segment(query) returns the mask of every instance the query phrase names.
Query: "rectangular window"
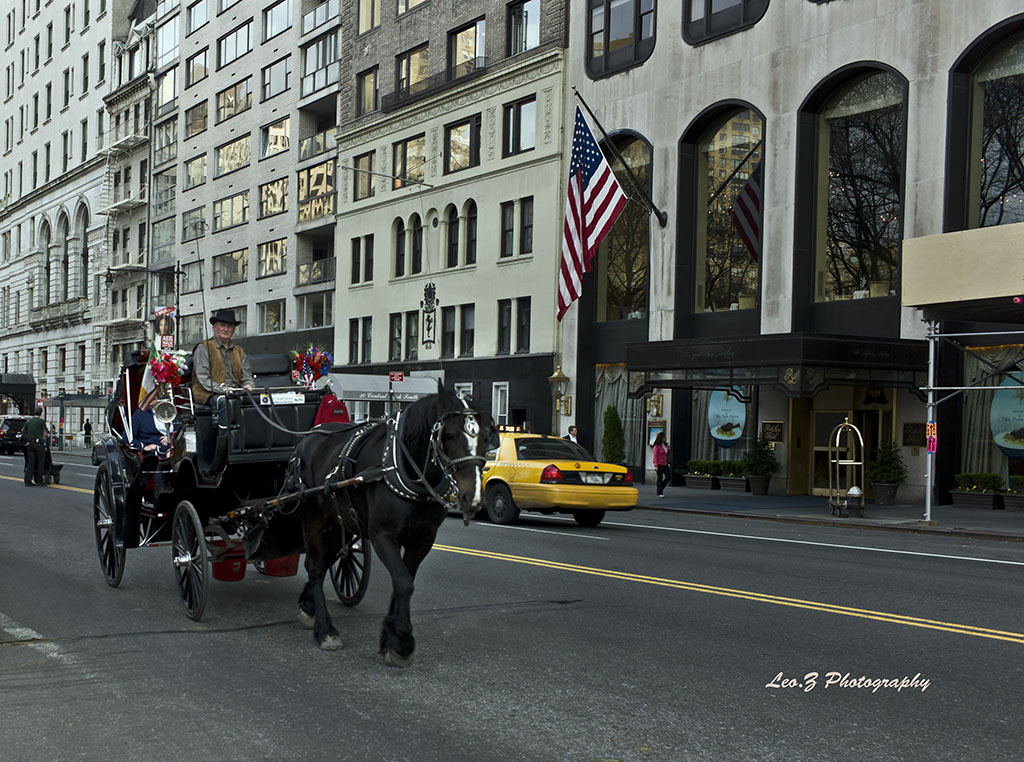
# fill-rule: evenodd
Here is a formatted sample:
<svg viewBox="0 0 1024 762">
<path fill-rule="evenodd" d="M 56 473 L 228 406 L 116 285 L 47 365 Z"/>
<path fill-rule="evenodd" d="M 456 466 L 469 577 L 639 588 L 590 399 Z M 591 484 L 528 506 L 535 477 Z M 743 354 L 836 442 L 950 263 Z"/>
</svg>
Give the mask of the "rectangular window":
<svg viewBox="0 0 1024 762">
<path fill-rule="evenodd" d="M 202 291 L 203 287 L 203 262 L 193 262 L 183 265 L 183 275 L 181 283 L 181 293 L 193 293 Z M 182 341 L 184 344 L 184 325 L 180 324 L 182 331 Z"/>
<path fill-rule="evenodd" d="M 167 261 L 173 258 L 173 253 L 175 241 L 175 218 L 171 217 L 153 224 L 152 233 L 152 262 L 159 262 Z"/>
<path fill-rule="evenodd" d="M 247 110 L 252 106 L 251 77 L 247 78 L 233 86 L 222 91 L 217 94 L 217 124 Z"/>
<path fill-rule="evenodd" d="M 484 66 L 485 41 L 485 20 L 481 18 L 464 27 L 449 34 L 448 43 L 448 80 L 454 80 L 471 73 Z"/>
<path fill-rule="evenodd" d="M 480 146 L 481 118 L 478 113 L 469 119 L 445 126 L 444 165 L 444 172 L 447 174 L 478 166 L 480 162 Z"/>
<path fill-rule="evenodd" d="M 531 297 L 521 297 L 516 300 L 516 318 L 517 322 L 516 339 L 516 353 L 530 353 L 531 302 Z"/>
<path fill-rule="evenodd" d="M 533 197 L 527 197 L 520 200 L 520 220 L 519 255 L 532 253 L 533 249 Z"/>
<path fill-rule="evenodd" d="M 208 23 L 210 18 L 210 0 L 199 0 L 188 7 L 186 17 L 186 36 L 192 33 Z"/>
<path fill-rule="evenodd" d="M 82 120 L 80 124 L 80 161 L 85 162 L 88 154 L 88 120 Z"/>
<path fill-rule="evenodd" d="M 406 232 L 404 224 L 399 219 L 395 236 L 395 253 L 394 276 L 401 277 L 405 275 L 406 259 Z"/>
<path fill-rule="evenodd" d="M 182 216 L 182 228 L 181 241 L 183 242 L 200 238 L 205 235 L 205 207 L 201 207 L 184 212 Z"/>
<path fill-rule="evenodd" d="M 191 86 L 204 79 L 208 76 L 209 72 L 208 59 L 208 49 L 204 49 L 187 60 L 186 71 L 186 88 Z"/>
<path fill-rule="evenodd" d="M 423 134 L 393 144 L 393 163 L 394 171 L 393 188 L 397 189 L 409 185 L 409 181 L 423 182 L 425 175 L 425 137 Z"/>
<path fill-rule="evenodd" d="M 176 66 L 158 77 L 157 82 L 156 117 L 176 109 L 177 103 L 176 80 L 177 68 Z"/>
<path fill-rule="evenodd" d="M 261 130 L 260 159 L 288 150 L 290 146 L 290 117 L 286 117 L 269 125 L 264 126 Z"/>
<path fill-rule="evenodd" d="M 357 75 L 357 116 L 373 112 L 378 109 L 378 66 L 361 73 Z"/>
<path fill-rule="evenodd" d="M 350 283 L 353 285 L 359 284 L 361 280 L 361 266 L 362 260 L 361 253 L 362 239 L 358 237 L 351 239 L 351 258 Z"/>
<path fill-rule="evenodd" d="M 249 21 L 235 29 L 226 35 L 218 39 L 218 67 L 224 67 L 252 50 L 252 18 Z"/>
<path fill-rule="evenodd" d="M 354 184 L 354 200 L 357 201 L 372 197 L 375 189 L 374 174 L 373 176 L 375 155 L 372 151 L 355 157 L 354 162 L 355 173 Z"/>
<path fill-rule="evenodd" d="M 339 68 L 338 31 L 327 34 L 302 50 L 303 66 L 301 86 L 301 95 L 305 96 L 337 82 L 339 78 Z"/>
<path fill-rule="evenodd" d="M 514 237 L 515 207 L 514 202 L 505 202 L 501 204 L 501 239 L 499 253 L 500 258 L 512 257 L 514 253 Z"/>
<path fill-rule="evenodd" d="M 247 135 L 215 149 L 215 176 L 218 177 L 237 170 L 249 165 L 251 158 L 251 136 Z"/>
<path fill-rule="evenodd" d="M 88 52 L 82 56 L 81 75 L 81 91 L 83 95 L 87 93 L 89 86 L 89 62 L 90 58 Z"/>
<path fill-rule="evenodd" d="M 402 14 L 426 1 L 427 0 L 398 0 L 398 15 Z"/>
<path fill-rule="evenodd" d="M 334 159 L 315 166 L 301 170 L 297 173 L 298 177 L 298 220 L 301 222 L 329 215 L 334 213 Z"/>
<path fill-rule="evenodd" d="M 184 169 L 184 189 L 192 188 L 203 184 L 206 180 L 207 158 L 205 153 L 185 162 Z"/>
<path fill-rule="evenodd" d="M 176 167 L 171 167 L 165 171 L 154 173 L 153 178 L 154 191 L 153 198 L 153 214 L 158 217 L 173 213 L 175 209 L 176 175 Z"/>
<path fill-rule="evenodd" d="M 429 45 L 424 45 L 399 55 L 396 59 L 396 89 L 401 95 L 406 96 L 418 92 L 426 87 L 428 80 L 429 54 Z"/>
<path fill-rule="evenodd" d="M 292 0 L 281 0 L 263 11 L 263 40 L 266 41 L 280 34 L 291 27 L 292 8 Z"/>
<path fill-rule="evenodd" d="M 239 2 L 239 0 L 218 0 L 218 14 L 223 12 Z"/>
<path fill-rule="evenodd" d="M 262 69 L 262 100 L 267 100 L 289 89 L 290 85 L 291 63 L 290 57 L 286 57 Z"/>
<path fill-rule="evenodd" d="M 247 280 L 247 249 L 242 249 L 213 257 L 211 262 L 212 266 L 212 288 L 243 282 Z"/>
<path fill-rule="evenodd" d="M 154 164 L 158 165 L 176 158 L 177 136 L 177 119 L 172 119 L 159 125 L 154 128 L 154 151 L 153 156 Z"/>
<path fill-rule="evenodd" d="M 456 324 L 456 312 L 455 307 L 443 307 L 441 319 L 441 357 L 446 358 L 451 358 L 455 356 Z"/>
<path fill-rule="evenodd" d="M 497 354 L 509 354 L 511 350 L 512 310 L 512 301 L 509 299 L 498 300 L 497 331 Z"/>
<path fill-rule="evenodd" d="M 257 278 L 267 277 L 282 274 L 286 271 L 287 249 L 287 239 L 283 238 L 258 245 L 258 265 Z"/>
<path fill-rule="evenodd" d="M 359 361 L 358 353 L 359 341 L 359 321 L 356 317 L 349 320 L 349 364 L 357 364 Z"/>
<path fill-rule="evenodd" d="M 208 102 L 204 100 L 200 103 L 185 112 L 185 133 L 184 137 L 186 140 L 206 130 L 208 125 Z"/>
<path fill-rule="evenodd" d="M 410 311 L 405 313 L 405 359 L 410 360 L 414 360 L 418 359 L 419 334 L 419 311 Z"/>
<path fill-rule="evenodd" d="M 507 157 L 535 149 L 536 129 L 536 97 L 530 97 L 504 106 L 503 145 L 503 156 Z"/>
<path fill-rule="evenodd" d="M 508 52 L 509 57 L 538 46 L 539 42 L 540 10 L 540 0 L 526 0 L 509 5 Z"/>
<path fill-rule="evenodd" d="M 314 293 L 296 297 L 296 328 L 301 330 L 327 327 L 333 325 L 333 291 Z"/>
<path fill-rule="evenodd" d="M 101 40 L 98 44 L 97 49 L 97 79 L 99 83 L 105 81 L 105 69 L 106 65 L 105 54 L 105 41 Z"/>
<path fill-rule="evenodd" d="M 258 315 L 258 325 L 257 330 L 259 334 L 266 334 L 283 332 L 285 329 L 285 300 L 279 300 L 261 303 L 257 305 Z"/>
<path fill-rule="evenodd" d="M 158 69 L 172 62 L 177 58 L 179 46 L 178 33 L 178 19 L 175 18 L 159 27 L 156 31 L 156 65 Z"/>
<path fill-rule="evenodd" d="M 471 304 L 460 305 L 460 343 L 459 352 L 460 356 L 472 356 L 474 352 L 475 324 L 475 306 Z"/>
<path fill-rule="evenodd" d="M 362 362 L 367 363 L 371 362 L 372 352 L 372 317 L 366 317 L 362 319 L 361 358 Z"/>
<path fill-rule="evenodd" d="M 260 217 L 266 217 L 286 212 L 288 208 L 288 177 L 283 177 L 277 180 L 259 186 L 260 202 Z"/>
<path fill-rule="evenodd" d="M 247 190 L 243 192 L 214 202 L 213 209 L 214 216 L 213 225 L 214 232 L 235 226 L 247 223 L 249 218 L 249 194 Z"/>
<path fill-rule="evenodd" d="M 380 25 L 381 15 L 381 0 L 359 0 L 358 11 L 358 33 L 361 34 L 375 28 Z"/>
<path fill-rule="evenodd" d="M 389 332 L 388 361 L 394 361 L 401 360 L 402 356 L 402 326 L 403 317 L 401 313 L 393 313 L 389 315 Z"/>
</svg>

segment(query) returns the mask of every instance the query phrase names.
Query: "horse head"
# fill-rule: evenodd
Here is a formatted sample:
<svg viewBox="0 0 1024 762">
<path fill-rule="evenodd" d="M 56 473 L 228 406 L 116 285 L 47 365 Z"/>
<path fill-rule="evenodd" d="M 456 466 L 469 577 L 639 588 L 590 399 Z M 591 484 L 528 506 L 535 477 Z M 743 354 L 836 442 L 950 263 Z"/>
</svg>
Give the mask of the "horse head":
<svg viewBox="0 0 1024 762">
<path fill-rule="evenodd" d="M 498 433 L 489 413 L 476 409 L 471 398 L 461 394 L 452 394 L 439 381 L 437 398 L 439 411 L 437 427 L 438 457 L 442 467 L 454 484 L 460 510 L 467 525 L 482 504 L 482 471 L 487 452 L 498 446 Z"/>
</svg>

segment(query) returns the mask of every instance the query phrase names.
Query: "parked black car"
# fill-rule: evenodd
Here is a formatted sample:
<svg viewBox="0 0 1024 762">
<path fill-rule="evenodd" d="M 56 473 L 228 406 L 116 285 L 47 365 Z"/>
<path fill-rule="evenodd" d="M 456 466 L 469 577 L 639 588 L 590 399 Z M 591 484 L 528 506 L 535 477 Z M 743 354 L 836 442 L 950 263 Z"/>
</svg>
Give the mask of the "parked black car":
<svg viewBox="0 0 1024 762">
<path fill-rule="evenodd" d="M 0 418 L 0 453 L 9 455 L 24 452 L 25 448 L 22 430 L 28 417 L 19 415 L 8 415 Z"/>
</svg>

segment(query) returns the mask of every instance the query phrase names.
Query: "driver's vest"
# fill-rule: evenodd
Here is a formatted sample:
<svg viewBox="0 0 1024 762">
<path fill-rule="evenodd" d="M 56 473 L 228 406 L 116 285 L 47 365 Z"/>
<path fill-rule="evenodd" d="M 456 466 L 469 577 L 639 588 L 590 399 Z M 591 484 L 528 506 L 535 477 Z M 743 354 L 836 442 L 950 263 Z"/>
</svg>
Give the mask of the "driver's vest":
<svg viewBox="0 0 1024 762">
<path fill-rule="evenodd" d="M 224 383 L 226 376 L 226 367 L 219 347 L 215 337 L 200 343 L 207 348 L 210 361 L 210 373 L 212 380 L 216 383 Z M 240 381 L 242 377 L 242 364 L 243 350 L 240 345 L 234 344 L 229 351 L 233 375 L 236 381 Z M 193 374 L 192 391 L 194 400 L 204 405 L 213 394 L 201 385 L 196 374 Z"/>
</svg>

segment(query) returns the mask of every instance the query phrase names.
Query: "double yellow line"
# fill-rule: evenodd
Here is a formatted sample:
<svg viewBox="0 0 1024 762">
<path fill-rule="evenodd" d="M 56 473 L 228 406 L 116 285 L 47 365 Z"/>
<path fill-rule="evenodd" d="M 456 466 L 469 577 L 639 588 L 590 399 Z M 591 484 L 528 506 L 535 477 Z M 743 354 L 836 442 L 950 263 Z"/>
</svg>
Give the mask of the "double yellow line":
<svg viewBox="0 0 1024 762">
<path fill-rule="evenodd" d="M 997 640 L 1020 644 L 1024 644 L 1024 633 L 1012 632 L 870 610 L 741 590 L 584 566 L 540 559 L 446 545 L 436 544 L 435 549 L 475 557 L 541 567 L 626 581 L 722 596 L 859 618 Z"/>
<path fill-rule="evenodd" d="M 54 489 L 87 494 L 93 494 L 93 490 L 63 485 L 49 484 L 48 487 Z M 18 482 L 23 482 L 23 476 L 15 477 L 0 475 L 0 480 L 6 480 Z"/>
</svg>

